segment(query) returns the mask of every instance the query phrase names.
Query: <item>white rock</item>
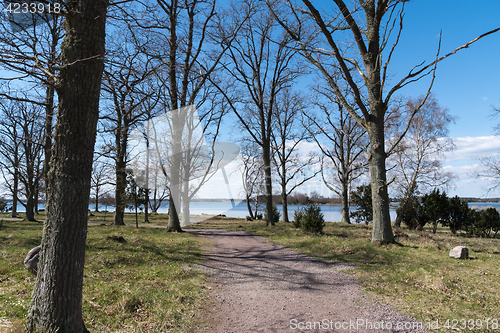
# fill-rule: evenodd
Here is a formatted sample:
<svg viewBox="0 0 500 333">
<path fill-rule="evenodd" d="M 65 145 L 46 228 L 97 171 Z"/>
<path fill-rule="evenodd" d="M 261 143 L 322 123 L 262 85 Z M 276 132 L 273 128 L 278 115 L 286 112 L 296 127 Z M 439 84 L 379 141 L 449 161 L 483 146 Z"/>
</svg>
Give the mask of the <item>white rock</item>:
<svg viewBox="0 0 500 333">
<path fill-rule="evenodd" d="M 458 259 L 467 259 L 468 257 L 468 248 L 463 246 L 458 246 L 449 251 L 449 256 Z"/>
</svg>

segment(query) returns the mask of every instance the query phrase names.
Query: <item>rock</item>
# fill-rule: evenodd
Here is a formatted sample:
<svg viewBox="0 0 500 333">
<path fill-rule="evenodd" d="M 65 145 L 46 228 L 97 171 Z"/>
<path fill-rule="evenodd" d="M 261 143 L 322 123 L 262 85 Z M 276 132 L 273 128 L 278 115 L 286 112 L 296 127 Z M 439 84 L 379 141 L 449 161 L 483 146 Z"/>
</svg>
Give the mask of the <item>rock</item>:
<svg viewBox="0 0 500 333">
<path fill-rule="evenodd" d="M 29 271 L 36 276 L 37 274 L 37 266 L 39 259 L 39 253 L 41 249 L 41 246 L 37 246 L 29 251 L 24 261 L 25 268 Z"/>
<path fill-rule="evenodd" d="M 449 255 L 450 257 L 458 259 L 467 259 L 468 257 L 468 248 L 463 246 L 458 246 L 449 251 Z"/>
</svg>

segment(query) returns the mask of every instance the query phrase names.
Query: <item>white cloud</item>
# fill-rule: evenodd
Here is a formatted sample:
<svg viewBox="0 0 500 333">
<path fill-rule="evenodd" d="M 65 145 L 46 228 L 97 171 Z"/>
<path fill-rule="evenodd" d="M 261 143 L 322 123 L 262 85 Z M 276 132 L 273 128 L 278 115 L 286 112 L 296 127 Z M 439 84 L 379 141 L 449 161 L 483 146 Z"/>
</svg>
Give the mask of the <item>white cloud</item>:
<svg viewBox="0 0 500 333">
<path fill-rule="evenodd" d="M 462 160 L 477 161 L 480 157 L 485 156 L 489 156 L 497 154 L 500 150 L 500 137 L 496 136 L 482 136 L 480 137 L 464 137 L 452 138 L 455 144 L 455 148 L 453 151 L 446 153 L 445 158 L 446 162 L 457 161 Z"/>
</svg>

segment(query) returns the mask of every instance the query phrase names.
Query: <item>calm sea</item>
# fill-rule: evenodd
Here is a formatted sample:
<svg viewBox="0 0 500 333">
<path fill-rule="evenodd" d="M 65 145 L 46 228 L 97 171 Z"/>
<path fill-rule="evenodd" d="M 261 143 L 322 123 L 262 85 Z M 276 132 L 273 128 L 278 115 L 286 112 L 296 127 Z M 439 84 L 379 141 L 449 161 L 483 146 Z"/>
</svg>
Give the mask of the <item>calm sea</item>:
<svg viewBox="0 0 500 333">
<path fill-rule="evenodd" d="M 216 215 L 223 214 L 229 217 L 243 218 L 248 215 L 247 207 L 245 202 L 236 202 L 233 204 L 228 201 L 220 202 L 192 202 L 190 206 L 190 213 L 194 215 Z M 321 211 L 324 215 L 326 221 L 331 222 L 340 222 L 342 217 L 340 205 L 320 205 Z M 477 203 L 471 202 L 468 207 L 479 209 L 489 207 L 500 208 L 500 203 Z M 305 206 L 299 205 L 288 205 L 288 209 L 289 219 L 292 220 L 294 212 L 298 209 Z M 109 206 L 99 205 L 99 211 L 114 211 L 114 206 Z M 168 213 L 168 203 L 164 203 L 159 210 L 159 213 Z M 390 212 L 391 216 L 391 220 L 395 220 L 396 216 L 395 208 L 391 206 Z M 18 205 L 18 212 L 26 211 L 22 205 Z M 95 210 L 95 205 L 90 204 L 88 209 L 92 211 Z M 282 205 L 277 205 L 278 210 L 282 213 Z M 264 206 L 259 210 L 263 214 L 264 212 Z M 44 205 L 39 204 L 39 209 L 43 209 Z M 356 207 L 351 207 L 351 211 L 355 211 Z"/>
</svg>

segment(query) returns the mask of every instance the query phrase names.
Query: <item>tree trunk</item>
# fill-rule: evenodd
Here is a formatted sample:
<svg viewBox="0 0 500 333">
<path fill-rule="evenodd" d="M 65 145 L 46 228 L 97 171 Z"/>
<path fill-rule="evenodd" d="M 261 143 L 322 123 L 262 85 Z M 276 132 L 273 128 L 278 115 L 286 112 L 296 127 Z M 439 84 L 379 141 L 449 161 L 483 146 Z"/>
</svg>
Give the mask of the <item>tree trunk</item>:
<svg viewBox="0 0 500 333">
<path fill-rule="evenodd" d="M 134 203 L 135 209 L 135 217 L 136 227 L 138 230 L 138 207 L 137 202 Z"/>
<path fill-rule="evenodd" d="M 33 194 L 28 192 L 27 194 L 26 211 L 26 215 L 25 219 L 29 221 L 36 221 L 34 214 L 34 204 L 35 200 L 34 199 Z"/>
<path fill-rule="evenodd" d="M 96 186 L 95 203 L 95 212 L 99 212 L 99 207 L 98 209 L 99 203 L 99 186 Z"/>
<path fill-rule="evenodd" d="M 369 129 L 368 133 L 370 137 L 369 164 L 370 177 L 371 181 L 373 213 L 373 222 L 372 243 L 386 244 L 395 242 L 390 219 L 389 205 L 389 201 L 386 178 L 386 156 L 384 146 L 384 129 L 383 118 L 373 120 L 369 124 Z M 382 122 L 377 124 L 377 121 Z"/>
<path fill-rule="evenodd" d="M 147 223 L 149 222 L 149 190 L 150 189 L 146 188 L 145 199 L 144 209 L 145 211 L 144 222 Z"/>
<path fill-rule="evenodd" d="M 344 176 L 344 180 L 342 183 L 342 191 L 341 195 L 342 207 L 342 223 L 346 223 L 351 224 L 350 219 L 350 215 L 349 208 L 350 210 L 349 200 L 349 196 L 348 192 L 349 188 L 348 180 L 347 179 L 346 181 Z"/>
<path fill-rule="evenodd" d="M 273 210 L 272 185 L 271 170 L 270 147 L 268 140 L 263 140 L 263 159 L 264 163 L 265 185 L 266 208 L 267 216 L 267 226 L 275 224 L 273 217 Z"/>
<path fill-rule="evenodd" d="M 286 193 L 286 187 L 284 188 L 282 188 L 282 215 L 283 213 L 282 220 L 284 222 L 289 222 L 288 211 L 288 201 L 287 203 L 288 196 Z"/>
<path fill-rule="evenodd" d="M 183 192 L 182 205 L 182 213 L 183 211 L 182 220 L 182 226 L 186 226 L 190 224 L 190 200 L 188 195 L 185 195 Z"/>
<path fill-rule="evenodd" d="M 44 127 L 45 131 L 44 150 L 45 158 L 44 156 L 43 173 L 43 178 L 45 181 L 45 191 L 47 191 L 47 175 L 49 171 L 49 162 L 51 158 L 52 141 L 52 137 L 54 110 L 54 103 L 55 89 L 53 80 L 49 76 L 48 81 L 48 85 L 46 89 L 45 114 L 45 118 Z M 53 52 L 55 52 L 55 47 L 52 47 Z"/>
<path fill-rule="evenodd" d="M 18 196 L 19 178 L 18 172 L 17 168 L 15 168 L 13 178 L 13 184 L 12 203 L 12 209 L 11 216 L 12 218 L 16 218 L 18 216 L 17 213 Z M 17 147 L 16 149 L 16 155 L 17 153 Z M 16 157 L 16 161 L 17 163 L 17 159 Z M 18 165 L 20 164 L 15 164 Z"/>
<path fill-rule="evenodd" d="M 247 195 L 246 200 L 247 209 L 249 213 L 249 217 L 253 220 L 257 219 L 256 218 L 252 211 L 251 202 L 251 198 L 248 196 Z"/>
<path fill-rule="evenodd" d="M 122 129 L 118 132 L 118 136 L 116 140 L 117 148 L 116 165 L 116 169 L 115 173 L 116 177 L 115 194 L 115 212 L 113 225 L 125 225 L 124 220 L 125 202 L 126 192 L 126 149 L 128 137 L 128 129 L 127 124 L 124 124 Z"/>
<path fill-rule="evenodd" d="M 174 200 L 172 194 L 171 194 L 169 198 L 169 222 L 167 227 L 167 231 L 170 232 L 181 232 L 183 231 L 180 225 L 180 223 L 176 208 L 175 207 Z"/>
<path fill-rule="evenodd" d="M 47 215 L 43 233 L 37 277 L 25 327 L 28 332 L 43 332 L 76 333 L 88 332 L 83 323 L 82 314 L 82 292 L 91 174 L 97 122 L 99 113 L 99 99 L 101 79 L 104 66 L 103 61 L 105 38 L 105 25 L 107 0 L 81 0 L 66 3 L 65 25 L 66 35 L 61 47 L 61 58 L 62 66 L 58 79 L 59 111 L 55 128 L 54 143 L 48 177 L 47 206 Z"/>
</svg>

